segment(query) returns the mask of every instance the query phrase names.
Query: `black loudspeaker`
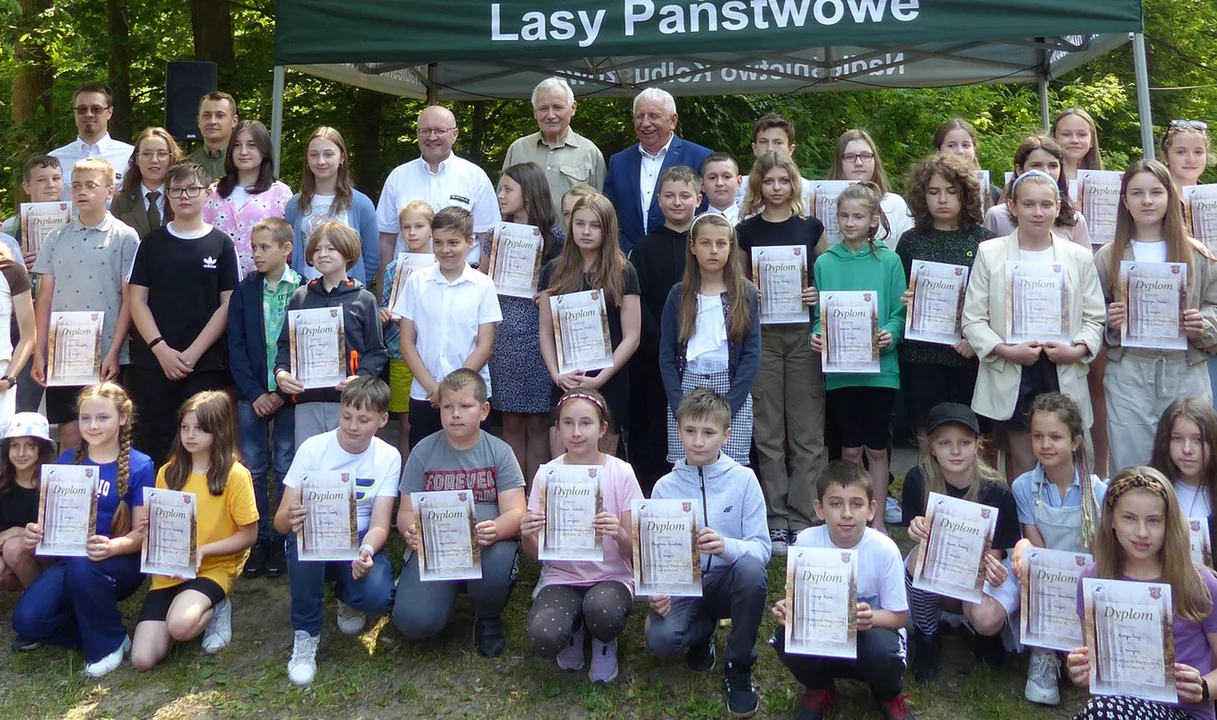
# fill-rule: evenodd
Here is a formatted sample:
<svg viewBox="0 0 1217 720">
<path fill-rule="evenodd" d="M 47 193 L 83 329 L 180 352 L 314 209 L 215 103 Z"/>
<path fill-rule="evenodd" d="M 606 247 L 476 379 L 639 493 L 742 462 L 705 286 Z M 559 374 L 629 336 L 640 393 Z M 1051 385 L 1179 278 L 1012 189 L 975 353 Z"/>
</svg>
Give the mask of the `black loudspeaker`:
<svg viewBox="0 0 1217 720">
<path fill-rule="evenodd" d="M 165 127 L 176 140 L 201 140 L 197 124 L 198 107 L 201 98 L 206 94 L 218 90 L 218 67 L 214 62 L 170 61 L 166 63 Z"/>
</svg>

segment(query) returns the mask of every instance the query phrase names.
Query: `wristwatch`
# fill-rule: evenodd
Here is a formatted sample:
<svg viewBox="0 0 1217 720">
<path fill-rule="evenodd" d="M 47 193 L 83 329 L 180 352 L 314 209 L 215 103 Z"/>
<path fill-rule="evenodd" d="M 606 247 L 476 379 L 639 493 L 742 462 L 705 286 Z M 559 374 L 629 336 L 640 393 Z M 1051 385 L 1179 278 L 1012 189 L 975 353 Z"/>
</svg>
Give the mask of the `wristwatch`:
<svg viewBox="0 0 1217 720">
<path fill-rule="evenodd" d="M 14 377 L 7 375 L 3 375 L 5 376 L 0 376 L 0 380 L 4 380 L 8 383 L 9 389 L 16 387 L 17 381 Z"/>
<path fill-rule="evenodd" d="M 1205 678 L 1201 677 L 1202 695 L 1202 702 L 1209 702 L 1211 698 L 1209 686 Z"/>
</svg>

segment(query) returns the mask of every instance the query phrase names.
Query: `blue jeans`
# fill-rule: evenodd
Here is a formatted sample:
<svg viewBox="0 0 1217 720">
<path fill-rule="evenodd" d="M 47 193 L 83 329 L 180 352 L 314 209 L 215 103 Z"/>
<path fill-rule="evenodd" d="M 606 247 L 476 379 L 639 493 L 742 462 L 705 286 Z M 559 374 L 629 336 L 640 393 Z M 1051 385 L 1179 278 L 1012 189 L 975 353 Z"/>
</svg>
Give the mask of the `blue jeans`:
<svg viewBox="0 0 1217 720">
<path fill-rule="evenodd" d="M 298 559 L 297 542 L 293 536 L 286 540 L 286 552 L 291 600 L 291 619 L 293 630 L 307 632 L 311 635 L 318 635 L 322 629 L 325 583 L 334 582 L 334 591 L 339 600 L 369 615 L 379 615 L 388 612 L 393 606 L 395 590 L 392 562 L 383 551 L 373 555 L 373 566 L 360 580 L 353 580 L 351 573 L 351 563 L 347 561 L 315 562 L 303 562 Z"/>
<path fill-rule="evenodd" d="M 293 460 L 295 448 L 294 427 L 295 406 L 288 402 L 270 417 L 258 417 L 250 403 L 242 400 L 237 403 L 237 408 L 243 463 L 252 475 L 256 504 L 259 515 L 258 526 L 258 541 L 283 542 L 284 536 L 274 531 L 272 519 L 278 504 L 272 502 L 272 494 L 268 479 L 268 472 L 273 468 L 277 486 L 282 482 Z"/>
</svg>

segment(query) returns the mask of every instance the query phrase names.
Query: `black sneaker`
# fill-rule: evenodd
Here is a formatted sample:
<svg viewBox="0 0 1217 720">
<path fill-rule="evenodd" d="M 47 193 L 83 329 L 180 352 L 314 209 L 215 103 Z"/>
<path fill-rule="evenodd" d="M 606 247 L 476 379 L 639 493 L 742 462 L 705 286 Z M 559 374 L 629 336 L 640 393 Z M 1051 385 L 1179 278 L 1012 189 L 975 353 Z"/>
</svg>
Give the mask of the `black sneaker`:
<svg viewBox="0 0 1217 720">
<path fill-rule="evenodd" d="M 752 682 L 752 665 L 748 664 L 728 662 L 725 668 L 724 682 L 726 690 L 728 708 L 731 720 L 749 718 L 756 714 L 759 708 L 759 699 L 755 687 Z"/>
<path fill-rule="evenodd" d="M 914 651 L 913 662 L 914 677 L 918 683 L 937 682 L 939 675 L 939 657 L 941 642 L 939 635 L 928 636 L 916 631 L 913 638 L 913 647 Z"/>
<path fill-rule="evenodd" d="M 244 567 L 243 576 L 246 578 L 256 578 L 262 576 L 266 571 L 266 564 L 269 551 L 269 541 L 265 540 L 258 540 L 252 549 Z"/>
<path fill-rule="evenodd" d="M 785 528 L 770 530 L 769 534 L 771 542 L 771 554 L 774 556 L 785 556 L 788 551 L 788 547 L 790 543 L 790 532 Z"/>
<path fill-rule="evenodd" d="M 497 658 L 505 651 L 507 644 L 505 625 L 501 618 L 478 618 L 475 622 L 475 639 L 479 654 L 487 658 Z"/>
<path fill-rule="evenodd" d="M 284 540 L 269 541 L 269 550 L 266 563 L 265 574 L 267 578 L 276 578 L 286 573 L 287 567 L 285 552 Z"/>
<path fill-rule="evenodd" d="M 12 642 L 10 646 L 12 652 L 16 653 L 23 652 L 28 652 L 37 649 L 42 644 L 37 641 L 26 640 L 18 636 Z"/>
<path fill-rule="evenodd" d="M 711 670 L 715 667 L 716 659 L 715 637 L 712 633 L 702 646 L 691 646 L 686 653 L 686 664 L 692 670 L 698 672 L 706 672 Z"/>
<path fill-rule="evenodd" d="M 1006 652 L 1001 636 L 985 636 L 977 634 L 973 639 L 973 652 L 977 659 L 986 666 L 996 669 L 1004 666 Z"/>
</svg>

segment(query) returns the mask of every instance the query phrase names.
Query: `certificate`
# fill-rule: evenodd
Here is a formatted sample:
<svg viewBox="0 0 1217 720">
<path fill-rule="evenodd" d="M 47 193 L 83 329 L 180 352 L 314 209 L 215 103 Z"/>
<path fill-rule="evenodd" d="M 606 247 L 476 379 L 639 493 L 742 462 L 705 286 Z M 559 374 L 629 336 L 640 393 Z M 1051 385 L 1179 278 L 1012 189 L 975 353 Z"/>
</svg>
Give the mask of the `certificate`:
<svg viewBox="0 0 1217 720">
<path fill-rule="evenodd" d="M 832 548 L 799 548 L 791 547 L 787 556 L 786 588 L 787 610 L 785 629 L 786 653 L 857 659 L 857 551 Z"/>
<path fill-rule="evenodd" d="M 751 251 L 753 280 L 760 293 L 760 320 L 762 324 L 779 324 L 806 323 L 810 321 L 809 308 L 802 303 L 802 292 L 809 287 L 807 250 L 804 246 L 753 247 Z"/>
<path fill-rule="evenodd" d="M 839 195 L 855 181 L 834 181 L 825 180 L 811 182 L 809 216 L 819 219 L 825 228 L 829 244 L 835 244 L 841 242 L 843 238 L 837 220 L 837 203 Z"/>
<path fill-rule="evenodd" d="M 1076 181 L 1078 210 L 1085 216 L 1092 244 L 1099 245 L 1110 243 L 1114 238 L 1117 218 L 1120 205 L 1120 190 L 1122 173 L 1113 171 L 1089 170 L 1079 170 Z"/>
<path fill-rule="evenodd" d="M 982 214 L 987 212 L 992 206 L 992 196 L 990 191 L 991 183 L 989 170 L 973 170 L 972 175 L 978 180 Z"/>
<path fill-rule="evenodd" d="M 1210 528 L 1208 518 L 1189 518 L 1188 522 L 1189 530 L 1190 554 L 1194 563 L 1209 568 L 1213 567 Z"/>
<path fill-rule="evenodd" d="M 340 307 L 293 310 L 288 312 L 290 356 L 290 372 L 306 389 L 321 388 L 333 388 L 348 376 L 345 366 L 346 354 L 343 311 Z"/>
<path fill-rule="evenodd" d="M 1063 651 L 1071 651 L 1084 645 L 1082 626 L 1077 615 L 1076 602 L 1078 583 L 1082 572 L 1092 559 L 1092 555 L 1040 548 L 1030 548 L 1022 555 L 1027 574 L 1027 582 L 1021 584 L 1020 634 L 1023 643 L 1030 646 Z"/>
<path fill-rule="evenodd" d="M 42 465 L 39 495 L 38 522 L 44 536 L 35 548 L 35 555 L 42 556 L 81 557 L 87 556 L 86 549 L 87 539 L 96 533 L 98 468 L 81 465 L 49 465 Z"/>
<path fill-rule="evenodd" d="M 355 483 L 349 473 L 334 471 L 315 471 L 303 475 L 300 480 L 300 493 L 301 503 L 307 511 L 304 523 L 296 536 L 298 558 L 302 561 L 349 561 L 358 558 L 358 526 L 356 508 Z"/>
<path fill-rule="evenodd" d="M 1028 341 L 1053 342 L 1070 342 L 1067 285 L 1061 264 L 1007 261 L 1006 314 L 1006 342 L 1012 345 Z"/>
<path fill-rule="evenodd" d="M 47 236 L 55 230 L 71 221 L 73 210 L 72 202 L 33 202 L 20 204 L 19 212 L 22 241 L 22 251 L 27 252 L 39 252 Z"/>
<path fill-rule="evenodd" d="M 913 576 L 913 586 L 937 594 L 975 603 L 981 602 L 985 576 L 983 556 L 991 548 L 998 512 L 995 508 L 936 493 L 930 493 L 926 513 L 929 530 L 928 538 L 918 546 Z"/>
<path fill-rule="evenodd" d="M 554 333 L 560 375 L 578 370 L 587 371 L 612 367 L 614 362 L 607 310 L 603 290 L 590 290 L 579 292 L 550 296 L 549 301 L 554 327 Z"/>
<path fill-rule="evenodd" d="M 467 490 L 410 493 L 410 497 L 419 531 L 419 573 L 421 581 L 481 580 L 481 550 L 476 537 L 476 518 L 472 492 Z"/>
<path fill-rule="evenodd" d="M 962 312 L 970 270 L 963 266 L 913 260 L 909 287 L 912 297 L 906 312 L 905 339 L 940 344 L 953 345 L 962 339 Z"/>
<path fill-rule="evenodd" d="M 103 312 L 82 311 L 78 312 L 51 312 L 48 336 L 46 386 L 82 386 L 100 383 L 101 376 Z"/>
<path fill-rule="evenodd" d="M 700 553 L 697 546 L 697 536 L 701 528 L 698 516 L 698 503 L 692 500 L 665 499 L 661 500 L 633 499 L 631 503 L 631 529 L 633 541 L 633 570 L 637 596 L 643 597 L 657 595 L 700 597 L 702 593 L 702 573 Z"/>
<path fill-rule="evenodd" d="M 1168 350 L 1187 350 L 1188 340 L 1183 327 L 1183 314 L 1187 307 L 1188 269 L 1186 263 L 1121 261 L 1117 293 L 1126 304 L 1126 318 L 1120 330 L 1121 345 L 1128 347 Z"/>
<path fill-rule="evenodd" d="M 401 301 L 401 294 L 406 282 L 413 273 L 419 270 L 428 268 L 435 264 L 435 256 L 430 253 L 399 253 L 396 259 L 395 272 L 389 300 L 387 307 L 397 316 L 404 316 L 404 308 L 397 307 Z"/>
<path fill-rule="evenodd" d="M 821 354 L 823 373 L 835 373 L 876 374 L 880 372 L 878 337 L 877 293 L 869 291 L 835 291 L 820 294 L 820 302 L 822 347 Z"/>
<path fill-rule="evenodd" d="M 1217 252 L 1217 184 L 1206 184 L 1183 188 L 1183 194 L 1185 217 L 1186 223 L 1190 228 L 1192 236 L 1204 244 L 1209 250 Z"/>
<path fill-rule="evenodd" d="M 197 505 L 195 495 L 166 489 L 143 487 L 144 506 L 148 513 L 148 527 L 141 553 L 140 573 L 161 575 L 186 579 L 196 578 L 197 556 Z"/>
<path fill-rule="evenodd" d="M 1174 674 L 1175 652 L 1173 632 L 1173 612 L 1172 589 L 1169 584 L 1083 578 L 1084 629 L 1091 667 L 1089 687 L 1091 694 L 1131 696 L 1164 703 L 1178 703 Z"/>
<path fill-rule="evenodd" d="M 535 226 L 503 222 L 494 229 L 490 248 L 488 273 L 494 282 L 497 294 L 531 299 L 537 292 L 541 268 L 543 240 L 540 229 Z"/>
<path fill-rule="evenodd" d="M 540 538 L 538 559 L 568 561 L 604 561 L 602 538 L 593 527 L 595 516 L 603 510 L 602 467 L 589 465 L 567 465 L 550 463 L 545 465 L 533 491 L 539 494 L 540 511 L 545 517 L 545 528 Z"/>
</svg>

